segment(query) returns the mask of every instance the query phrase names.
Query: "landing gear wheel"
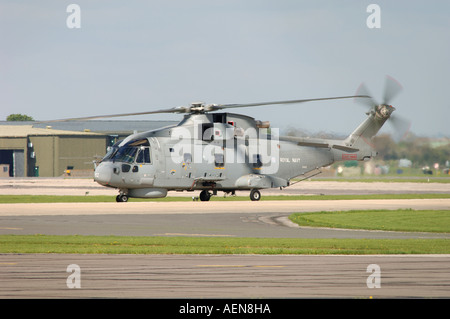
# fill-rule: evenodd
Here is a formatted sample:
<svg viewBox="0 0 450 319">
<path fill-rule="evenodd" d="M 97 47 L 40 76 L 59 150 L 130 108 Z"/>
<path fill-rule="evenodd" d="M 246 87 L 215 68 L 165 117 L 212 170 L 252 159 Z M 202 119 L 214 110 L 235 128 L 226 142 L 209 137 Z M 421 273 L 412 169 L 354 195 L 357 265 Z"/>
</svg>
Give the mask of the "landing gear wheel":
<svg viewBox="0 0 450 319">
<path fill-rule="evenodd" d="M 253 201 L 259 201 L 261 197 L 261 195 L 259 191 L 255 189 L 253 189 L 252 191 L 251 189 L 250 195 L 250 199 Z"/>
<path fill-rule="evenodd" d="M 211 195 L 208 191 L 204 190 L 202 192 L 201 190 L 200 196 L 200 200 L 203 201 L 209 201 L 211 197 Z"/>
<path fill-rule="evenodd" d="M 128 196 L 124 194 L 119 194 L 121 195 L 117 195 L 116 198 L 116 202 L 127 202 L 128 200 Z"/>
</svg>

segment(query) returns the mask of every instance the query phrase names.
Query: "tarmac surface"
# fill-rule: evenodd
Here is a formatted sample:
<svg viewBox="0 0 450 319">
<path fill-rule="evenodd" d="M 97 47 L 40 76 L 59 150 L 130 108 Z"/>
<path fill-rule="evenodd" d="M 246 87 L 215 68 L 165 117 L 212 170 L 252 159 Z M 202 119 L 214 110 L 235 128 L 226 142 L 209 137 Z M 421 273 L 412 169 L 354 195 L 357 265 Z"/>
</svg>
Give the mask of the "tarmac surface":
<svg viewBox="0 0 450 319">
<path fill-rule="evenodd" d="M 71 255 L 49 254 L 0 254 L 0 298 L 275 298 L 408 298 L 450 298 L 450 255 L 362 256 L 292 256 L 228 255 L 224 256 L 160 255 Z M 360 209 L 396 209 L 401 208 L 424 209 L 450 209 L 450 199 L 430 200 L 358 200 L 318 201 L 202 202 L 166 202 L 15 204 L 0 204 L 0 234 L 56 234 L 147 236 L 191 236 L 317 238 L 449 238 L 450 234 L 440 234 L 343 230 L 299 227 L 290 223 L 287 217 L 291 212 Z M 280 192 L 285 193 L 289 189 L 290 194 L 414 192 L 419 193 L 450 192 L 449 184 L 427 183 L 360 183 L 312 182 L 304 181 Z M 116 191 L 98 186 L 90 179 L 0 179 L 1 194 L 94 195 L 116 195 Z M 81 288 L 70 289 L 66 281 L 71 274 L 66 268 L 73 263 L 80 267 Z M 370 288 L 367 281 L 371 274 L 368 270 L 369 265 L 379 265 L 381 282 L 380 288 Z M 176 196 L 196 196 L 191 193 L 175 193 Z M 276 189 L 261 194 L 277 194 Z"/>
<path fill-rule="evenodd" d="M 365 209 L 397 209 L 401 208 L 422 209 L 449 209 L 450 199 L 440 200 L 379 200 L 317 201 L 284 201 L 236 202 L 139 202 L 117 203 L 82 203 L 0 204 L 0 234 L 92 235 L 145 236 L 206 236 L 298 238 L 450 238 L 450 234 L 397 232 L 387 231 L 341 230 L 337 229 L 300 227 L 289 221 L 288 216 L 294 212 L 306 212 Z"/>
<path fill-rule="evenodd" d="M 371 298 L 448 298 L 450 294 L 450 278 L 449 274 L 450 256 L 433 255 L 358 256 L 246 255 L 88 255 L 27 254 L 23 255 L 0 255 L 0 298 L 201 298 L 205 299 L 214 298 L 295 298 Z M 378 266 L 379 281 L 372 280 L 375 271 L 374 265 Z M 75 274 L 70 265 L 78 265 L 78 278 L 72 278 Z M 79 283 L 79 288 L 70 288 L 74 283 Z"/>
</svg>

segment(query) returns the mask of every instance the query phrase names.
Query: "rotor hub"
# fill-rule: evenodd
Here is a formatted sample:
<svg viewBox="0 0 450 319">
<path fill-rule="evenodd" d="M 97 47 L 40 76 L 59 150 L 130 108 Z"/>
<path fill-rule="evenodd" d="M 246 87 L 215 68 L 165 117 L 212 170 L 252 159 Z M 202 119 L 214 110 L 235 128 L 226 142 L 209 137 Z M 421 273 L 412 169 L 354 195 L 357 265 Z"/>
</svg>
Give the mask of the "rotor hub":
<svg viewBox="0 0 450 319">
<path fill-rule="evenodd" d="M 376 114 L 379 118 L 384 119 L 385 119 L 389 118 L 392 113 L 395 109 L 392 105 L 382 104 L 380 105 L 378 105 L 376 109 Z"/>
<path fill-rule="evenodd" d="M 204 102 L 193 102 L 191 103 L 190 104 L 191 108 L 197 108 L 202 107 L 204 106 Z"/>
</svg>

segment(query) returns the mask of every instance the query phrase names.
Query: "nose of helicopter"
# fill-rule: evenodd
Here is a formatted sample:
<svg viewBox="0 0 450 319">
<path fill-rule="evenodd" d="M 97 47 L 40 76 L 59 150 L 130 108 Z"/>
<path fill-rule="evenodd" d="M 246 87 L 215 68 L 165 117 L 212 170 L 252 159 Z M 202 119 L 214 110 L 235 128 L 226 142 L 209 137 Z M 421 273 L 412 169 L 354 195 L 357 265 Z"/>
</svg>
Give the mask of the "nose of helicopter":
<svg viewBox="0 0 450 319">
<path fill-rule="evenodd" d="M 105 163 L 101 163 L 96 167 L 94 175 L 94 181 L 102 185 L 108 185 L 111 181 L 113 169 L 108 165 L 103 164 Z"/>
</svg>

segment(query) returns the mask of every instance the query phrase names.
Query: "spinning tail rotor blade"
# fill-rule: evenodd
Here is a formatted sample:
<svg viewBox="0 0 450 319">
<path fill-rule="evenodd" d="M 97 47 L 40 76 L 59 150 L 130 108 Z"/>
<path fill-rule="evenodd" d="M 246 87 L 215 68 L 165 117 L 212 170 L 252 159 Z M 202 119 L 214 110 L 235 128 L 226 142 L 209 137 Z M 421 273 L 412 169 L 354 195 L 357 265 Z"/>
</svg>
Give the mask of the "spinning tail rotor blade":
<svg viewBox="0 0 450 319">
<path fill-rule="evenodd" d="M 383 97 L 383 104 L 388 104 L 401 92 L 403 88 L 400 83 L 393 78 L 389 76 L 386 76 L 384 92 Z"/>
<path fill-rule="evenodd" d="M 390 122 L 394 129 L 394 133 L 393 137 L 394 141 L 399 142 L 404 139 L 407 135 L 409 131 L 411 126 L 411 122 L 405 118 L 397 114 L 392 114 L 390 117 Z M 403 89 L 402 85 L 396 80 L 392 76 L 387 75 L 385 81 L 385 85 L 383 95 L 383 104 L 389 105 L 391 102 Z"/>
<path fill-rule="evenodd" d="M 355 102 L 357 102 L 370 107 L 372 108 L 376 107 L 379 103 L 375 100 L 369 92 L 367 88 L 363 82 L 358 88 L 356 92 L 356 95 Z M 360 98 L 360 96 L 364 96 L 368 98 Z"/>
<path fill-rule="evenodd" d="M 399 142 L 405 138 L 408 134 L 410 130 L 411 125 L 410 121 L 396 114 L 392 114 L 390 118 L 390 122 L 394 129 L 394 134 L 393 139 L 395 142 Z"/>
</svg>

